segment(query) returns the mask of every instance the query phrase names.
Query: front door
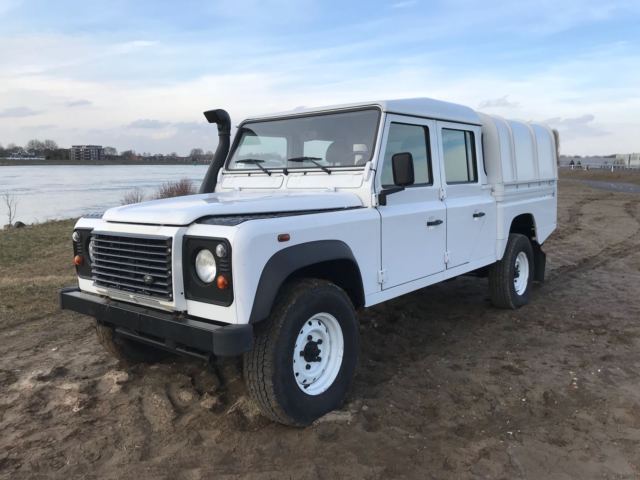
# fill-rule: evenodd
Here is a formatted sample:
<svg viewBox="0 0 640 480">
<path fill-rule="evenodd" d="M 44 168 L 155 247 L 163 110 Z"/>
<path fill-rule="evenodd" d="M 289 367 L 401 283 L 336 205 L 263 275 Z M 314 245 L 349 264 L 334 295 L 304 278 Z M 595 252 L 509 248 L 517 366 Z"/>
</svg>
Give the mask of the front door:
<svg viewBox="0 0 640 480">
<path fill-rule="evenodd" d="M 439 156 L 442 160 L 441 179 L 445 190 L 447 214 L 447 247 L 447 268 L 453 268 L 476 260 L 487 259 L 495 255 L 496 206 L 483 168 L 480 144 L 480 127 L 442 122 L 437 122 Z"/>
<path fill-rule="evenodd" d="M 439 162 L 432 159 L 431 145 L 437 145 L 434 121 L 394 115 L 387 115 L 381 153 L 376 180 L 378 192 L 382 188 L 393 186 L 391 159 L 394 154 L 408 152 L 412 154 L 414 164 L 415 184 L 387 197 L 387 204 L 378 207 L 381 217 L 381 260 L 382 268 L 381 277 L 382 288 L 386 289 L 419 279 L 445 270 L 444 256 L 446 239 L 446 208 L 439 195 L 440 179 Z"/>
</svg>

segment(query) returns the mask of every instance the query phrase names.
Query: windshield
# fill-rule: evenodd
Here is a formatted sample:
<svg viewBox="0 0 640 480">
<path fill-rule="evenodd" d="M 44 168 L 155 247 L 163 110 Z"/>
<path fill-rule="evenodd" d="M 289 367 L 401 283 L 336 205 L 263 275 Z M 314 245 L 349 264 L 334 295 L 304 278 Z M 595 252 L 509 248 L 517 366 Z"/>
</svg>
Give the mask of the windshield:
<svg viewBox="0 0 640 480">
<path fill-rule="evenodd" d="M 363 110 L 305 116 L 276 120 L 246 122 L 239 128 L 234 148 L 228 164 L 228 170 L 263 170 L 284 169 L 284 171 L 299 169 L 309 169 L 329 171 L 334 168 L 362 168 L 372 157 L 379 116 L 378 109 Z"/>
</svg>

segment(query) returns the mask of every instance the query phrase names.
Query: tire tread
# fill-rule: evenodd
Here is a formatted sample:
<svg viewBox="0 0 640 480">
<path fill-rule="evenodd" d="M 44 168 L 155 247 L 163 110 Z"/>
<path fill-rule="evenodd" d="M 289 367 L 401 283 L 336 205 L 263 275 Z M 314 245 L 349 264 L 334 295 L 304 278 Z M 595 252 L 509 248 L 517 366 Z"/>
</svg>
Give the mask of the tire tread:
<svg viewBox="0 0 640 480">
<path fill-rule="evenodd" d="M 502 259 L 494 263 L 489 270 L 489 290 L 491 300 L 494 306 L 504 309 L 517 309 L 520 305 L 515 302 L 512 283 L 511 263 L 518 252 L 524 249 L 528 251 L 529 259 L 532 260 L 532 249 L 529 239 L 525 235 L 513 233 L 509 235 L 508 242 Z M 530 276 L 534 267 L 533 262 L 530 265 Z M 528 250 L 525 246 L 524 241 L 528 246 Z"/>
<path fill-rule="evenodd" d="M 272 379 L 276 368 L 273 363 L 275 357 L 274 350 L 277 344 L 277 339 L 287 318 L 287 310 L 293 305 L 299 297 L 310 289 L 333 288 L 344 294 L 340 288 L 328 281 L 308 278 L 286 285 L 276 300 L 276 304 L 269 318 L 256 325 L 254 344 L 254 349 L 244 354 L 243 367 L 246 385 L 250 396 L 263 414 L 268 418 L 276 422 L 292 426 L 303 426 L 304 424 L 297 421 L 284 411 L 277 397 Z"/>
</svg>

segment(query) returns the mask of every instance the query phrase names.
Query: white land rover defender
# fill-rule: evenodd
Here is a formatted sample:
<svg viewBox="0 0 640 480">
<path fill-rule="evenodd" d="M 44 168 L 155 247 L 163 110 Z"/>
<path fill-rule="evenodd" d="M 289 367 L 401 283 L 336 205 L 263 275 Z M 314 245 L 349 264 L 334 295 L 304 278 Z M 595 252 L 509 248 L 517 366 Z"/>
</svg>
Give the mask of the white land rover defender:
<svg viewBox="0 0 640 480">
<path fill-rule="evenodd" d="M 267 417 L 289 425 L 305 425 L 342 404 L 352 380 L 359 356 L 359 332 L 356 311 L 456 276 L 472 272 L 488 276 L 492 303 L 501 308 L 516 308 L 528 303 L 532 281 L 543 281 L 546 258 L 540 247 L 556 226 L 557 140 L 550 128 L 480 114 L 468 107 L 429 99 L 405 99 L 302 110 L 247 119 L 239 125 L 232 144 L 230 118 L 224 110 L 207 111 L 204 116 L 218 127 L 219 144 L 198 195 L 112 208 L 102 215 L 80 218 L 72 235 L 79 286 L 61 291 L 61 307 L 96 317 L 98 337 L 107 350 L 122 360 L 151 362 L 168 351 L 208 358 L 244 355 L 244 376 L 252 398 Z"/>
</svg>

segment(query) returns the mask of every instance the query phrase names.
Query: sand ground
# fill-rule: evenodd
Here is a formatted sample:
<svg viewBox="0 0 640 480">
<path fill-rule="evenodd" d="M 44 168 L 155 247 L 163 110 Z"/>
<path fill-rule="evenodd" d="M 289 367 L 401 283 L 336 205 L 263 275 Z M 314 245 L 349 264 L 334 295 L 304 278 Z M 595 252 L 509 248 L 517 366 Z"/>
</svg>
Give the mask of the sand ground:
<svg viewBox="0 0 640 480">
<path fill-rule="evenodd" d="M 292 429 L 265 421 L 246 400 L 234 361 L 211 368 L 195 360 L 174 358 L 159 364 L 122 368 L 99 348 L 89 318 L 57 310 L 56 289 L 73 281 L 69 260 L 70 221 L 0 234 L 0 478 L 198 479 L 203 478 L 493 478 L 500 479 L 639 478 L 640 469 L 640 195 L 592 188 L 575 179 L 561 181 L 559 199 L 559 227 L 544 247 L 548 255 L 547 282 L 534 288 L 531 304 L 517 311 L 500 311 L 489 305 L 486 280 L 466 277 L 434 286 L 361 313 L 362 358 L 358 376 L 344 408 L 306 429 Z"/>
</svg>

